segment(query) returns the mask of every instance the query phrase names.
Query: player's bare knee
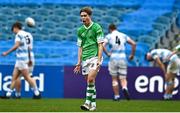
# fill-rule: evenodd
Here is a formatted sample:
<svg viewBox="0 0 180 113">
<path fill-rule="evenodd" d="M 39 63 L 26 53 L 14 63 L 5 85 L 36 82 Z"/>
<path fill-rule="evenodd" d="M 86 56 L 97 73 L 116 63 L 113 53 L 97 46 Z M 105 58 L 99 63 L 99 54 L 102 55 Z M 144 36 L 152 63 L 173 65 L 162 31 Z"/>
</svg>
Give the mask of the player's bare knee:
<svg viewBox="0 0 180 113">
<path fill-rule="evenodd" d="M 87 82 L 90 83 L 94 82 L 94 77 L 88 77 Z"/>
<path fill-rule="evenodd" d="M 112 81 L 112 86 L 118 86 L 118 82 L 116 81 Z"/>
</svg>

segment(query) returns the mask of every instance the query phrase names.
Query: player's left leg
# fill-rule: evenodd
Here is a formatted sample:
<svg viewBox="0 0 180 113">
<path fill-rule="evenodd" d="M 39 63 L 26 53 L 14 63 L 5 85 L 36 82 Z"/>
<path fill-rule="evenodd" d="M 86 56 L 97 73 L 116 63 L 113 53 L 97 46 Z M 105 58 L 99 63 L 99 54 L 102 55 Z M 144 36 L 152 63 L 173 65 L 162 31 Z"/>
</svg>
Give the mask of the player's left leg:
<svg viewBox="0 0 180 113">
<path fill-rule="evenodd" d="M 176 75 L 170 72 L 168 73 L 166 73 L 166 78 L 165 79 L 166 83 L 165 81 L 166 87 L 164 97 L 165 101 L 166 100 L 172 99 L 172 94 L 174 87 L 174 79 Z"/>
<path fill-rule="evenodd" d="M 11 97 L 11 95 L 15 86 L 15 82 L 18 78 L 20 74 L 20 71 L 15 67 L 13 71 L 13 74 L 11 82 L 10 89 L 6 94 L 6 97 Z"/>
<path fill-rule="evenodd" d="M 15 98 L 19 99 L 20 97 L 21 99 L 21 77 L 18 77 L 18 78 L 15 83 L 15 87 L 16 91 L 15 94 Z"/>
<path fill-rule="evenodd" d="M 166 100 L 172 99 L 172 94 L 174 87 L 174 81 L 175 77 L 179 70 L 179 66 L 180 60 L 178 59 L 177 58 L 174 62 L 170 62 L 170 63 L 167 67 L 167 73 L 165 75 L 165 81 L 166 87 L 164 97 L 165 101 Z"/>
</svg>

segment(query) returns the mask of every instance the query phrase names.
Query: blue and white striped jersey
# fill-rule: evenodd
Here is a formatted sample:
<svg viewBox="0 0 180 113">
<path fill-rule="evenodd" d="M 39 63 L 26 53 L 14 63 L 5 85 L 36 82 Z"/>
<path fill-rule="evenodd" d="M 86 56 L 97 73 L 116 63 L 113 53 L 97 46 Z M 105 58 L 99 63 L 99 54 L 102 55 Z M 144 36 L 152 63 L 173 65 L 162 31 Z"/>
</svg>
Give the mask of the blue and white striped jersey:
<svg viewBox="0 0 180 113">
<path fill-rule="evenodd" d="M 26 32 L 26 36 L 25 39 L 26 37 L 26 42 L 29 48 L 30 48 L 30 53 L 31 51 L 30 55 L 31 53 L 31 60 L 34 61 L 34 57 L 33 46 L 33 36 L 30 34 L 32 33 Z"/>
<path fill-rule="evenodd" d="M 29 33 L 25 31 L 22 30 L 18 32 L 15 36 L 15 43 L 18 42 L 20 42 L 20 46 L 16 49 L 16 53 L 17 61 L 21 61 L 28 62 L 29 58 L 28 57 L 28 47 L 29 45 L 32 49 L 33 45 L 34 44 L 31 44 L 32 39 L 32 35 Z"/>
<path fill-rule="evenodd" d="M 109 34 L 105 37 L 105 41 L 104 42 L 108 43 L 111 47 L 111 51 L 112 53 L 110 59 L 126 59 L 125 49 L 125 45 L 127 41 L 129 38 L 128 36 L 116 30 L 113 31 L 113 32 Z"/>
<path fill-rule="evenodd" d="M 169 61 L 168 61 L 167 57 L 168 59 L 169 55 L 173 54 L 172 53 L 170 50 L 166 49 L 155 49 L 150 52 L 150 53 L 152 57 L 154 60 L 158 57 L 160 58 L 161 62 L 166 63 L 173 61 L 177 58 L 179 57 L 176 55 L 176 54 L 172 56 L 171 57 Z"/>
</svg>

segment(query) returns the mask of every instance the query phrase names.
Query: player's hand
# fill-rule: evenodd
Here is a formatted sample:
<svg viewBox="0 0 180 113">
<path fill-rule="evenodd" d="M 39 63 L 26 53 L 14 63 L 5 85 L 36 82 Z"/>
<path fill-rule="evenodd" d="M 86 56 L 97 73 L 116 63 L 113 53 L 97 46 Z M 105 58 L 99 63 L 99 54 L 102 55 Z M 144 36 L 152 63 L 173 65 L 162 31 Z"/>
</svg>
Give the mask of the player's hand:
<svg viewBox="0 0 180 113">
<path fill-rule="evenodd" d="M 102 64 L 101 61 L 98 60 L 97 63 L 97 68 L 100 68 L 101 64 Z"/>
<path fill-rule="evenodd" d="M 133 60 L 134 56 L 135 55 L 130 55 L 129 58 L 129 60 Z"/>
<path fill-rule="evenodd" d="M 81 65 L 80 64 L 76 64 L 76 66 L 73 71 L 74 71 L 75 75 L 76 74 L 80 73 Z"/>
<path fill-rule="evenodd" d="M 5 56 L 9 55 L 8 54 L 7 52 L 4 52 L 0 55 Z"/>
<path fill-rule="evenodd" d="M 29 68 L 31 65 L 32 67 L 32 63 L 31 59 L 28 63 Z"/>
</svg>

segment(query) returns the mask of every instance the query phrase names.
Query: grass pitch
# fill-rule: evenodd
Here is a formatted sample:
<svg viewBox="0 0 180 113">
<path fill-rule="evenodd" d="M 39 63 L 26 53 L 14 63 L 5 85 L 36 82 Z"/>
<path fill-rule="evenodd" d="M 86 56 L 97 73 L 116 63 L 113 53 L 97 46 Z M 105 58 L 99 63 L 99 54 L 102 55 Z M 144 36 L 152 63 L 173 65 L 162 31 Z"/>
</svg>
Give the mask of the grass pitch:
<svg viewBox="0 0 180 113">
<path fill-rule="evenodd" d="M 80 105 L 85 101 L 82 99 L 42 99 L 38 100 L 28 99 L 22 98 L 24 99 L 0 99 L 0 112 L 84 112 L 80 109 Z M 97 99 L 97 108 L 96 112 L 176 112 L 180 111 L 179 105 L 180 107 L 180 101 L 172 101 L 148 100 L 132 100 L 128 101 L 124 100 L 121 100 L 118 102 L 113 101 L 109 99 Z"/>
</svg>

